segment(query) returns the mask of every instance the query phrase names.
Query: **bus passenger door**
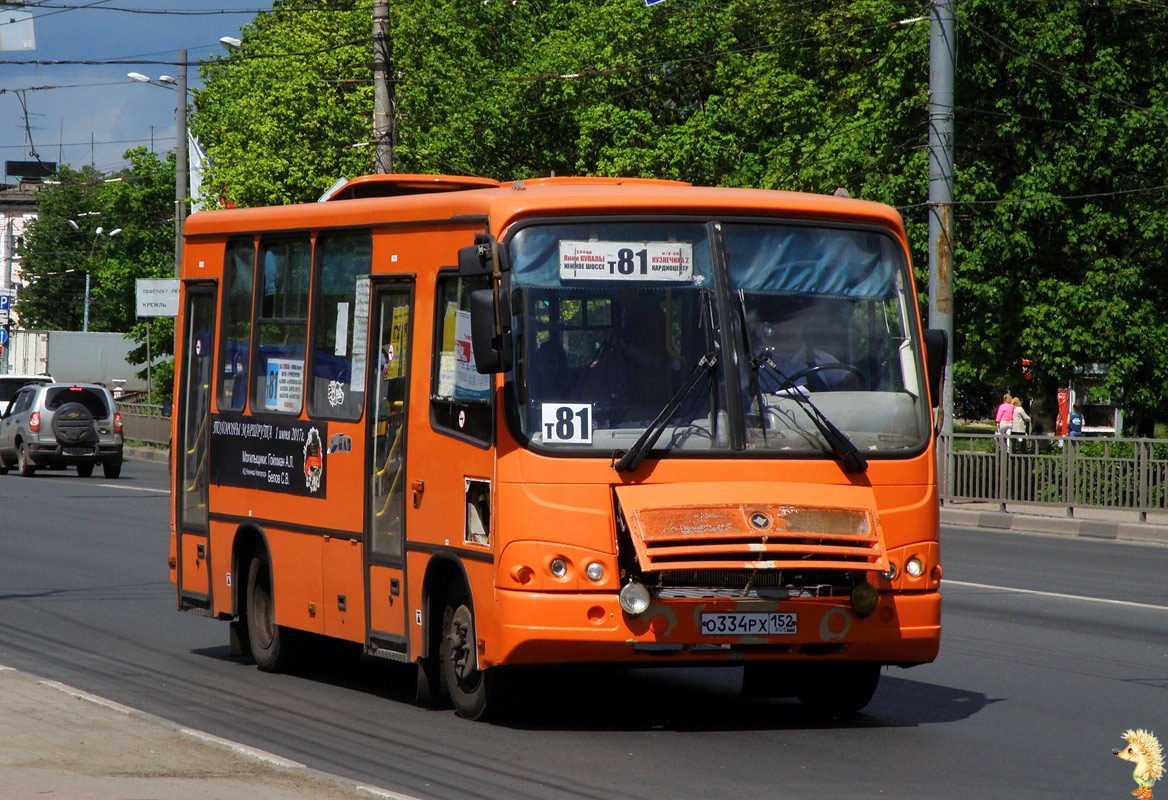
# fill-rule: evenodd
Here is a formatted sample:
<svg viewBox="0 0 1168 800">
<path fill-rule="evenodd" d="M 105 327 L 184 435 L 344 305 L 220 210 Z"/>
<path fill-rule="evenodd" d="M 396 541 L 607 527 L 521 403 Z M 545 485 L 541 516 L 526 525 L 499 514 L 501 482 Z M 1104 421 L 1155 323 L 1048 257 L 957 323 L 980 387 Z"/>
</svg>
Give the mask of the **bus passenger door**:
<svg viewBox="0 0 1168 800">
<path fill-rule="evenodd" d="M 183 341 L 181 389 L 176 411 L 180 416 L 176 429 L 178 439 L 172 443 L 171 452 L 175 473 L 175 498 L 178 541 L 176 551 L 180 609 L 210 609 L 208 503 L 209 499 L 208 462 L 208 447 L 213 359 L 212 335 L 215 315 L 215 287 L 211 285 L 188 285 L 183 320 Z"/>
<path fill-rule="evenodd" d="M 410 358 L 409 346 L 412 317 L 413 284 L 402 281 L 378 281 L 373 284 L 370 327 L 371 344 L 369 385 L 366 391 L 369 459 L 365 495 L 366 520 L 365 529 L 368 572 L 367 610 L 370 632 L 370 644 L 387 657 L 405 660 L 409 658 L 406 631 L 406 577 L 404 573 L 406 428 Z"/>
</svg>

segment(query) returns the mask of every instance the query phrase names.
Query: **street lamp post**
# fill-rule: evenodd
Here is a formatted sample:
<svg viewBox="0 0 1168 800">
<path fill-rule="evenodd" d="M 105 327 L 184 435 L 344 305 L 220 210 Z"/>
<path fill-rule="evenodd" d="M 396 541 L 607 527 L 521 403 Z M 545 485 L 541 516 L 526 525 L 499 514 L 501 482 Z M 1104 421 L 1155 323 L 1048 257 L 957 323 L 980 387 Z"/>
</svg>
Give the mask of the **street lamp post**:
<svg viewBox="0 0 1168 800">
<path fill-rule="evenodd" d="M 188 140 L 186 112 L 187 92 L 187 50 L 179 50 L 178 54 L 178 71 L 177 78 L 165 75 L 161 76 L 155 81 L 145 75 L 135 72 L 129 72 L 126 76 L 132 80 L 171 89 L 177 91 L 176 110 L 176 127 L 177 131 L 175 189 L 175 224 L 174 267 L 175 277 L 181 277 L 182 233 L 187 214 L 186 205 L 188 162 L 187 150 Z"/>
<path fill-rule="evenodd" d="M 122 228 L 116 228 L 110 231 L 106 232 L 102 226 L 98 226 L 95 230 L 94 237 L 88 257 L 85 272 L 85 286 L 83 320 L 83 332 L 88 332 L 91 290 L 91 276 L 92 260 L 98 240 L 104 235 L 109 238 L 115 237 L 122 232 Z M 79 225 L 70 218 L 67 222 L 76 233 L 80 231 Z M 67 273 L 74 270 L 66 270 Z"/>
</svg>

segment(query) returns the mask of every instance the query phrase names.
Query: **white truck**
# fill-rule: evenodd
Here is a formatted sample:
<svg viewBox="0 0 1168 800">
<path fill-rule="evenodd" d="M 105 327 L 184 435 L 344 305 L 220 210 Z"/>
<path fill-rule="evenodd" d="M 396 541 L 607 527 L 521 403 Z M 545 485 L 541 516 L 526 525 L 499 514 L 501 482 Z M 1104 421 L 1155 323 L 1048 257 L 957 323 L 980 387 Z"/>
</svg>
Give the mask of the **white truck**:
<svg viewBox="0 0 1168 800">
<path fill-rule="evenodd" d="M 51 374 L 57 382 L 73 382 L 101 383 L 117 394 L 122 391 L 146 390 L 146 380 L 136 374 L 146 366 L 131 364 L 127 359 L 129 352 L 139 345 L 122 333 L 54 331 L 33 331 L 17 330 L 10 333 L 11 359 L 7 362 L 8 373 L 34 375 Z"/>
</svg>

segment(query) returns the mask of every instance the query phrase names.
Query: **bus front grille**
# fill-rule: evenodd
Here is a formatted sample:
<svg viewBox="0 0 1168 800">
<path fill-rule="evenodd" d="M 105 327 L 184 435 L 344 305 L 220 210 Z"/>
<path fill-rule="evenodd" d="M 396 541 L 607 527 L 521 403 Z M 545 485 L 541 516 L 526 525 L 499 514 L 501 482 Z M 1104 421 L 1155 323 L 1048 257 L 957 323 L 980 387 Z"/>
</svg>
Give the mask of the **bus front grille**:
<svg viewBox="0 0 1168 800">
<path fill-rule="evenodd" d="M 769 579 L 776 588 L 792 583 L 794 575 L 801 575 L 800 584 L 806 584 L 808 575 L 828 575 L 828 581 L 815 581 L 835 585 L 834 575 L 856 571 L 879 572 L 888 570 L 888 560 L 877 520 L 869 510 L 860 508 L 826 508 L 780 505 L 735 505 L 640 508 L 625 518 L 640 569 L 650 581 L 655 573 L 666 573 L 665 581 L 678 584 L 677 575 L 741 575 L 732 580 L 764 587 Z"/>
</svg>

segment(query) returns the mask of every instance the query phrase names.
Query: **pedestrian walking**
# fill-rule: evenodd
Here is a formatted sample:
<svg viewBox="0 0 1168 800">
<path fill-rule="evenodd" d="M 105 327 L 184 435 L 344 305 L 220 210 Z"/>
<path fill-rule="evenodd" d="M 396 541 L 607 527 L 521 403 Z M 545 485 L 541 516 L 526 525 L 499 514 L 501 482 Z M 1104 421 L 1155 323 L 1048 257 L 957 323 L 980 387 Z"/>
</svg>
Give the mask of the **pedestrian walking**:
<svg viewBox="0 0 1168 800">
<path fill-rule="evenodd" d="M 1013 399 L 1008 393 L 1004 393 L 1001 404 L 998 407 L 995 415 L 996 431 L 998 435 L 1008 435 L 1012 432 L 1015 407 L 1013 404 Z"/>
</svg>

